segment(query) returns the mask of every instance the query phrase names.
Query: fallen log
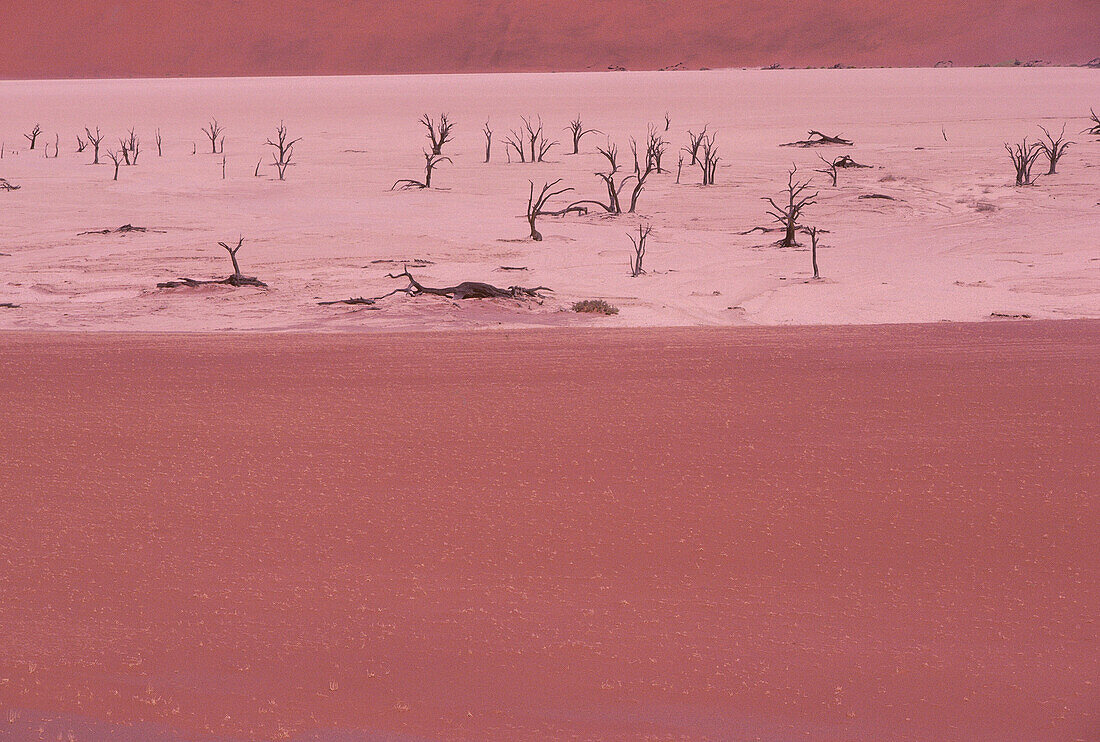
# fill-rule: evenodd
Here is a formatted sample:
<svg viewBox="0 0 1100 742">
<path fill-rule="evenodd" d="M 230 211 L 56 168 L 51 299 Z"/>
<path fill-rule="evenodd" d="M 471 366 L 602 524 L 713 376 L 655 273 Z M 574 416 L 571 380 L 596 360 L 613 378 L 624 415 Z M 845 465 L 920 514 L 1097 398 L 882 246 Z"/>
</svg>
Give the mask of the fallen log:
<svg viewBox="0 0 1100 742">
<path fill-rule="evenodd" d="M 447 287 L 432 287 L 421 284 L 413 277 L 406 268 L 400 274 L 387 274 L 387 278 L 406 278 L 409 282 L 408 286 L 396 289 L 379 297 L 369 298 L 358 297 L 352 299 L 318 302 L 319 305 L 351 304 L 358 305 L 372 305 L 384 299 L 399 293 L 404 293 L 412 297 L 423 295 L 436 295 L 456 300 L 500 298 L 525 300 L 532 298 L 540 300 L 546 298 L 539 293 L 553 290 L 542 286 L 531 288 L 516 286 L 501 288 L 488 283 L 468 281 Z"/>
<path fill-rule="evenodd" d="M 831 136 L 810 129 L 808 139 L 781 144 L 782 147 L 801 147 L 830 146 L 834 145 L 845 146 L 853 146 L 853 141 L 845 139 L 839 135 Z"/>
<path fill-rule="evenodd" d="M 224 279 L 216 280 L 199 280 L 188 278 L 180 278 L 174 281 L 161 282 L 157 284 L 157 288 L 197 287 L 205 285 L 226 285 L 237 287 L 250 286 L 260 288 L 268 288 L 267 284 L 254 277 L 245 276 L 238 274 L 234 274 Z"/>
<path fill-rule="evenodd" d="M 145 227 L 139 227 L 129 224 L 125 224 L 114 230 L 107 228 L 100 230 L 92 230 L 78 233 L 78 236 L 93 235 L 125 234 L 130 233 L 137 232 L 141 233 L 150 232 L 162 234 L 166 232 L 159 230 L 151 230 Z"/>
</svg>

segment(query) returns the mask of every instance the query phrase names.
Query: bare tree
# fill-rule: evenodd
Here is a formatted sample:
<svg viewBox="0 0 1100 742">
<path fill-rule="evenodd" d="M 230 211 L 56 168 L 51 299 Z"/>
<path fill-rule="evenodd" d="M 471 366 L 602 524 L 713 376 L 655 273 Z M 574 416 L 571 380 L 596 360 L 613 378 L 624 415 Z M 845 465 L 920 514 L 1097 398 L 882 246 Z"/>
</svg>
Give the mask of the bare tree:
<svg viewBox="0 0 1100 742">
<path fill-rule="evenodd" d="M 506 149 L 506 153 L 508 157 L 508 161 L 511 162 L 510 150 L 514 149 L 518 154 L 521 163 L 526 163 L 526 158 L 523 137 L 517 130 L 510 130 L 509 134 L 505 139 Z"/>
<path fill-rule="evenodd" d="M 647 165 L 651 163 L 658 174 L 663 173 L 662 164 L 662 159 L 668 144 L 663 138 L 656 126 L 650 126 L 648 136 L 646 157 L 647 161 Z"/>
<path fill-rule="evenodd" d="M 492 128 L 491 130 L 488 118 L 483 127 L 483 133 L 486 139 L 485 152 L 485 157 L 484 162 L 489 164 L 491 157 L 491 153 L 493 133 Z"/>
<path fill-rule="evenodd" d="M 36 141 L 41 132 L 41 127 L 36 123 L 30 133 L 23 135 L 29 141 L 30 145 L 29 149 L 34 150 L 36 146 Z"/>
<path fill-rule="evenodd" d="M 1040 143 L 1028 143 L 1026 137 L 1022 142 L 1014 145 L 1005 142 L 1004 147 L 1010 156 L 1016 173 L 1016 186 L 1027 186 L 1033 184 L 1031 169 L 1042 151 Z"/>
<path fill-rule="evenodd" d="M 811 239 L 811 252 L 813 272 L 813 278 L 816 279 L 820 278 L 817 259 L 817 254 L 819 235 L 819 229 L 815 226 L 804 230 L 804 232 L 809 235 Z"/>
<path fill-rule="evenodd" d="M 638 149 L 635 140 L 631 137 L 630 144 L 634 162 L 634 186 L 630 202 L 629 213 L 635 213 L 638 199 L 643 190 L 647 179 L 654 171 L 658 167 L 652 154 L 652 150 L 647 151 L 644 168 L 641 166 L 638 155 Z"/>
<path fill-rule="evenodd" d="M 553 146 L 558 144 L 558 140 L 548 140 L 543 134 L 543 123 L 540 116 L 537 120 L 537 127 L 531 120 L 526 117 L 522 117 L 527 139 L 530 146 L 530 161 L 540 163 L 544 161 L 545 156 Z"/>
<path fill-rule="evenodd" d="M 1094 109 L 1090 109 L 1090 124 L 1088 128 L 1082 132 L 1094 136 L 1100 136 L 1100 116 L 1098 116 Z"/>
<path fill-rule="evenodd" d="M 581 200 L 570 205 L 576 207 L 587 205 L 593 205 L 598 206 L 610 214 L 622 214 L 621 195 L 628 182 L 636 176 L 629 175 L 616 182 L 620 166 L 617 161 L 618 150 L 616 145 L 609 140 L 605 147 L 598 147 L 598 152 L 609 162 L 609 171 L 595 173 L 605 184 L 608 194 L 608 200 L 606 204 L 596 200 Z"/>
<path fill-rule="evenodd" d="M 202 128 L 205 135 L 210 139 L 212 148 L 212 154 L 218 154 L 218 142 L 220 136 L 222 139 L 224 148 L 224 137 L 222 136 L 223 128 L 214 117 L 212 118 L 207 126 Z"/>
<path fill-rule="evenodd" d="M 260 177 L 260 170 L 263 163 L 262 157 L 257 163 L 254 172 L 254 177 Z"/>
<path fill-rule="evenodd" d="M 243 237 L 240 237 L 236 246 L 231 246 L 224 242 L 218 242 L 218 245 L 225 249 L 229 254 L 233 265 L 233 274 L 224 279 L 216 280 L 198 280 L 187 278 L 181 278 L 175 281 L 170 281 L 157 284 L 158 288 L 175 288 L 181 286 L 193 287 L 214 284 L 222 284 L 236 287 L 247 286 L 266 288 L 266 284 L 254 277 L 245 276 L 241 273 L 237 259 L 237 254 L 243 244 Z"/>
<path fill-rule="evenodd" d="M 633 278 L 645 273 L 643 266 L 643 260 L 646 250 L 646 242 L 653 228 L 648 225 L 637 225 L 638 235 L 636 239 L 632 234 L 628 235 L 633 243 L 634 253 L 630 260 L 631 274 Z"/>
<path fill-rule="evenodd" d="M 421 181 L 410 179 L 402 179 L 395 182 L 391 188 L 391 192 L 399 187 L 403 190 L 413 188 L 426 189 L 431 188 L 432 175 L 435 168 L 443 162 L 452 163 L 451 158 L 425 151 L 423 153 L 425 160 L 425 179 Z"/>
<path fill-rule="evenodd" d="M 554 190 L 561 182 L 561 178 L 550 183 L 544 183 L 537 198 L 535 194 L 533 181 L 529 181 L 530 189 L 526 216 L 530 226 L 532 241 L 542 241 L 543 237 L 536 227 L 536 221 L 539 216 L 550 215 L 560 216 L 571 211 L 584 211 L 572 205 L 568 206 L 561 210 L 555 211 L 546 209 L 547 203 L 550 199 L 573 190 L 572 188 L 565 188 Z"/>
<path fill-rule="evenodd" d="M 273 163 L 276 167 L 278 172 L 278 177 L 280 181 L 285 180 L 285 173 L 288 167 L 292 165 L 293 148 L 295 144 L 301 140 L 301 138 L 289 140 L 287 130 L 284 123 L 280 121 L 280 125 L 277 128 L 277 134 L 276 141 L 268 139 L 265 144 L 274 148 L 274 152 L 272 153 Z"/>
<path fill-rule="evenodd" d="M 454 123 L 449 120 L 449 115 L 445 113 L 440 115 L 438 123 L 435 122 L 428 114 L 424 114 L 419 122 L 427 129 L 430 142 L 432 155 L 440 155 L 444 145 L 452 139 Z"/>
<path fill-rule="evenodd" d="M 665 126 L 663 131 L 668 132 L 670 128 L 671 122 L 670 114 L 666 111 L 664 115 Z"/>
<path fill-rule="evenodd" d="M 680 184 L 681 178 L 682 169 L 684 164 L 684 153 L 680 152 L 678 156 L 678 160 L 676 180 L 676 184 Z"/>
<path fill-rule="evenodd" d="M 125 139 L 120 138 L 119 140 L 120 149 L 120 153 L 123 160 L 123 164 L 127 166 L 131 166 L 130 154 Z"/>
<path fill-rule="evenodd" d="M 111 159 L 114 165 L 114 171 L 113 180 L 118 181 L 119 168 L 122 163 L 122 157 L 117 153 L 108 149 L 106 152 L 107 156 Z"/>
<path fill-rule="evenodd" d="M 819 193 L 804 195 L 810 184 L 810 180 L 802 181 L 796 180 L 797 166 L 793 166 L 789 173 L 786 203 L 780 204 L 770 197 L 764 198 L 772 207 L 767 213 L 780 225 L 776 228 L 756 227 L 740 234 L 748 234 L 758 231 L 765 233 L 775 231 L 784 231 L 784 238 L 776 244 L 785 247 L 797 247 L 796 233 L 800 230 L 799 220 L 804 209 L 816 203 L 815 199 Z"/>
<path fill-rule="evenodd" d="M 683 152 L 691 157 L 689 165 L 693 166 L 698 163 L 698 152 L 703 141 L 706 138 L 707 126 L 706 124 L 701 131 L 697 134 L 688 130 L 689 140 L 689 145 L 682 148 Z"/>
<path fill-rule="evenodd" d="M 221 164 L 222 180 L 226 180 L 226 172 L 227 158 L 223 155 L 222 163 Z"/>
<path fill-rule="evenodd" d="M 582 138 L 586 135 L 592 133 L 603 133 L 595 129 L 585 129 L 579 114 L 576 118 L 570 122 L 569 129 L 571 133 L 573 145 L 573 155 L 579 154 L 579 149 Z"/>
<path fill-rule="evenodd" d="M 1065 123 L 1060 134 L 1056 139 L 1045 127 L 1040 126 L 1046 136 L 1046 141 L 1040 141 L 1038 145 L 1041 151 L 1047 158 L 1049 162 L 1049 166 L 1048 175 L 1055 175 L 1057 164 L 1069 146 L 1076 143 L 1069 141 L 1065 141 L 1064 137 L 1065 133 Z"/>
<path fill-rule="evenodd" d="M 100 147 L 103 137 L 98 126 L 96 129 L 94 136 L 89 128 L 85 127 L 85 131 L 89 142 L 93 146 L 94 156 L 94 160 L 92 164 L 97 165 L 99 164 L 99 157 Z"/>
<path fill-rule="evenodd" d="M 699 152 L 697 158 L 697 163 L 700 167 L 702 172 L 702 180 L 701 184 L 705 186 L 714 184 L 717 167 L 720 160 L 716 143 L 716 133 L 702 137 L 700 141 Z"/>
<path fill-rule="evenodd" d="M 55 159 L 59 157 L 59 146 L 60 138 L 59 134 L 55 134 L 55 142 L 54 157 Z"/>
<path fill-rule="evenodd" d="M 157 148 L 158 157 L 162 157 L 162 138 L 161 133 L 159 128 L 157 128 L 155 134 L 155 141 Z"/>
<path fill-rule="evenodd" d="M 77 142 L 77 152 L 80 153 L 84 152 L 86 148 L 88 143 L 78 135 L 76 136 Z"/>
<path fill-rule="evenodd" d="M 126 165 L 136 165 L 140 151 L 140 140 L 136 136 L 134 128 L 129 130 L 128 138 L 119 140 L 122 151 L 124 161 Z"/>
<path fill-rule="evenodd" d="M 838 166 L 835 160 L 829 160 L 819 155 L 819 159 L 825 164 L 825 168 L 815 170 L 815 172 L 825 174 L 831 178 L 831 185 L 836 188 L 838 184 Z"/>
</svg>

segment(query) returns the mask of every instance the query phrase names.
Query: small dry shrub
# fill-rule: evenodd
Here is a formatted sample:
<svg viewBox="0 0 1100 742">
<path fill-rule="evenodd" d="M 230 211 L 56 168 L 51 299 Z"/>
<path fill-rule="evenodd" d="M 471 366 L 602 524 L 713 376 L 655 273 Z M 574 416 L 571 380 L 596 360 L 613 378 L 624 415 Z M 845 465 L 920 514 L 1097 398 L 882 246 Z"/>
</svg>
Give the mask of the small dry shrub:
<svg viewBox="0 0 1100 742">
<path fill-rule="evenodd" d="M 601 299 L 591 300 L 576 301 L 572 306 L 572 311 L 580 313 L 591 313 L 607 315 L 615 315 L 619 312 L 618 308 Z"/>
</svg>

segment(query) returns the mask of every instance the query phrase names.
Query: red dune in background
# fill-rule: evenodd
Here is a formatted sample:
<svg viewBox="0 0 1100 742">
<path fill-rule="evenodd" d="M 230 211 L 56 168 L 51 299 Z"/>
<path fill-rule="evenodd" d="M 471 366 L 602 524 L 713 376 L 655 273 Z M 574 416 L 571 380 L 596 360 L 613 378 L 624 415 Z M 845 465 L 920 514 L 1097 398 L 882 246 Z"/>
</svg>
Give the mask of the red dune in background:
<svg viewBox="0 0 1100 742">
<path fill-rule="evenodd" d="M 31 2 L 18 0 L 0 5 L 0 78 L 218 76 L 587 70 L 617 65 L 632 69 L 658 69 L 681 63 L 690 68 L 770 65 L 808 65 L 921 66 L 948 59 L 957 64 L 997 63 L 1014 59 L 1040 59 L 1057 63 L 1082 63 L 1100 54 L 1100 4 L 1092 0 L 974 2 L 921 0 L 909 3 L 856 0 L 658 2 L 651 0 L 521 2 L 517 0 L 424 2 L 243 0 L 176 3 L 131 0 Z"/>
<path fill-rule="evenodd" d="M 1098 409 L 1100 322 L 1067 321 L 860 327 L 554 331 L 357 335 L 202 335 L 17 333 L 0 338 L 0 739 L 107 739 L 143 742 L 183 739 L 412 740 L 675 739 L 1060 741 L 1098 739 Z"/>
</svg>

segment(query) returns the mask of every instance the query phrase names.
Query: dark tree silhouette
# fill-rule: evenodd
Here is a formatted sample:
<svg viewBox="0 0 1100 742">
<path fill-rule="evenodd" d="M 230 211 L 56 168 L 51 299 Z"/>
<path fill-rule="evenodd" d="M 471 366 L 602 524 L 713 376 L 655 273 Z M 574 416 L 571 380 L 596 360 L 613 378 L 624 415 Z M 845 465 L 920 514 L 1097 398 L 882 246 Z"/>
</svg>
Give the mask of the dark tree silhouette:
<svg viewBox="0 0 1100 742">
<path fill-rule="evenodd" d="M 92 164 L 97 165 L 99 164 L 99 159 L 100 145 L 103 139 L 103 136 L 100 132 L 99 126 L 97 127 L 94 135 L 86 126 L 85 130 L 90 144 L 92 145 L 94 154 L 94 160 Z"/>
<path fill-rule="evenodd" d="M 30 145 L 29 149 L 34 150 L 36 146 L 36 141 L 41 132 L 40 126 L 37 123 L 28 134 L 24 134 L 24 137 L 29 141 Z"/>
<path fill-rule="evenodd" d="M 212 148 L 212 154 L 218 154 L 218 141 L 220 137 L 222 141 L 222 149 L 224 149 L 224 136 L 222 136 L 223 129 L 216 119 L 212 118 L 208 125 L 202 129 L 206 137 L 210 139 Z"/>
<path fill-rule="evenodd" d="M 431 188 L 432 175 L 435 168 L 443 162 L 452 163 L 451 159 L 445 156 L 434 154 L 424 150 L 425 166 L 425 178 L 422 182 L 412 179 L 403 179 L 396 181 L 390 190 L 398 189 L 405 190 L 413 188 L 426 189 Z"/>
<path fill-rule="evenodd" d="M 646 242 L 653 228 L 648 225 L 637 225 L 638 235 L 636 239 L 632 234 L 628 235 L 632 242 L 634 249 L 634 254 L 630 257 L 631 277 L 636 277 L 646 272 L 643 268 L 643 259 L 646 252 Z"/>
<path fill-rule="evenodd" d="M 114 171 L 113 180 L 118 181 L 119 168 L 122 163 L 122 158 L 119 153 L 117 153 L 111 150 L 106 150 L 106 154 L 112 161 L 114 165 Z"/>
<path fill-rule="evenodd" d="M 588 134 L 593 133 L 603 133 L 595 129 L 585 129 L 579 114 L 575 119 L 570 122 L 569 129 L 571 131 L 573 146 L 573 155 L 579 154 L 579 148 L 583 137 Z"/>
<path fill-rule="evenodd" d="M 1034 184 L 1031 173 L 1032 167 L 1042 151 L 1040 143 L 1028 143 L 1026 137 L 1022 142 L 1014 145 L 1005 142 L 1004 147 L 1010 156 L 1016 173 L 1015 186 L 1026 186 Z"/>
<path fill-rule="evenodd" d="M 543 237 L 536 227 L 536 221 L 539 216 L 550 215 L 560 216 L 571 211 L 584 211 L 571 205 L 557 211 L 545 209 L 550 199 L 573 190 L 572 188 L 565 188 L 554 190 L 561 182 L 561 178 L 550 183 L 544 183 L 537 197 L 533 181 L 529 181 L 530 189 L 526 217 L 529 223 L 531 232 L 531 239 L 535 241 L 541 241 Z"/>
<path fill-rule="evenodd" d="M 1056 174 L 1057 164 L 1069 146 L 1075 144 L 1073 141 L 1065 141 L 1064 137 L 1065 133 L 1065 125 L 1063 125 L 1060 135 L 1056 138 L 1044 127 L 1040 126 L 1044 133 L 1046 140 L 1038 143 L 1039 148 L 1049 161 L 1049 166 L 1048 175 L 1052 175 Z"/>
<path fill-rule="evenodd" d="M 763 233 L 778 231 L 784 232 L 784 237 L 777 244 L 784 247 L 797 247 L 796 233 L 800 230 L 799 220 L 805 208 L 816 203 L 815 199 L 819 193 L 805 195 L 805 191 L 810 187 L 810 180 L 802 181 L 796 180 L 797 166 L 793 166 L 789 173 L 787 190 L 785 194 L 786 200 L 782 205 L 769 196 L 764 198 L 771 206 L 767 213 L 780 225 L 774 228 L 764 227 L 755 227 L 740 234 L 744 235 L 759 231 Z"/>
<path fill-rule="evenodd" d="M 484 162 L 489 164 L 491 157 L 491 153 L 493 133 L 492 128 L 491 130 L 489 119 L 484 123 L 483 132 L 486 140 L 485 151 L 485 157 Z"/>
<path fill-rule="evenodd" d="M 299 142 L 301 138 L 290 140 L 284 123 L 282 121 L 277 128 L 277 136 L 275 142 L 270 139 L 266 140 L 266 146 L 270 146 L 275 150 L 272 152 L 273 162 L 277 169 L 279 181 L 284 181 L 287 168 L 292 165 L 293 149 L 294 145 Z"/>
<path fill-rule="evenodd" d="M 441 155 L 443 146 L 453 138 L 453 131 L 454 123 L 449 120 L 448 114 L 444 113 L 440 115 L 438 123 L 427 114 L 425 114 L 421 117 L 420 122 L 427 130 L 427 135 L 431 145 L 431 155 Z"/>
</svg>

